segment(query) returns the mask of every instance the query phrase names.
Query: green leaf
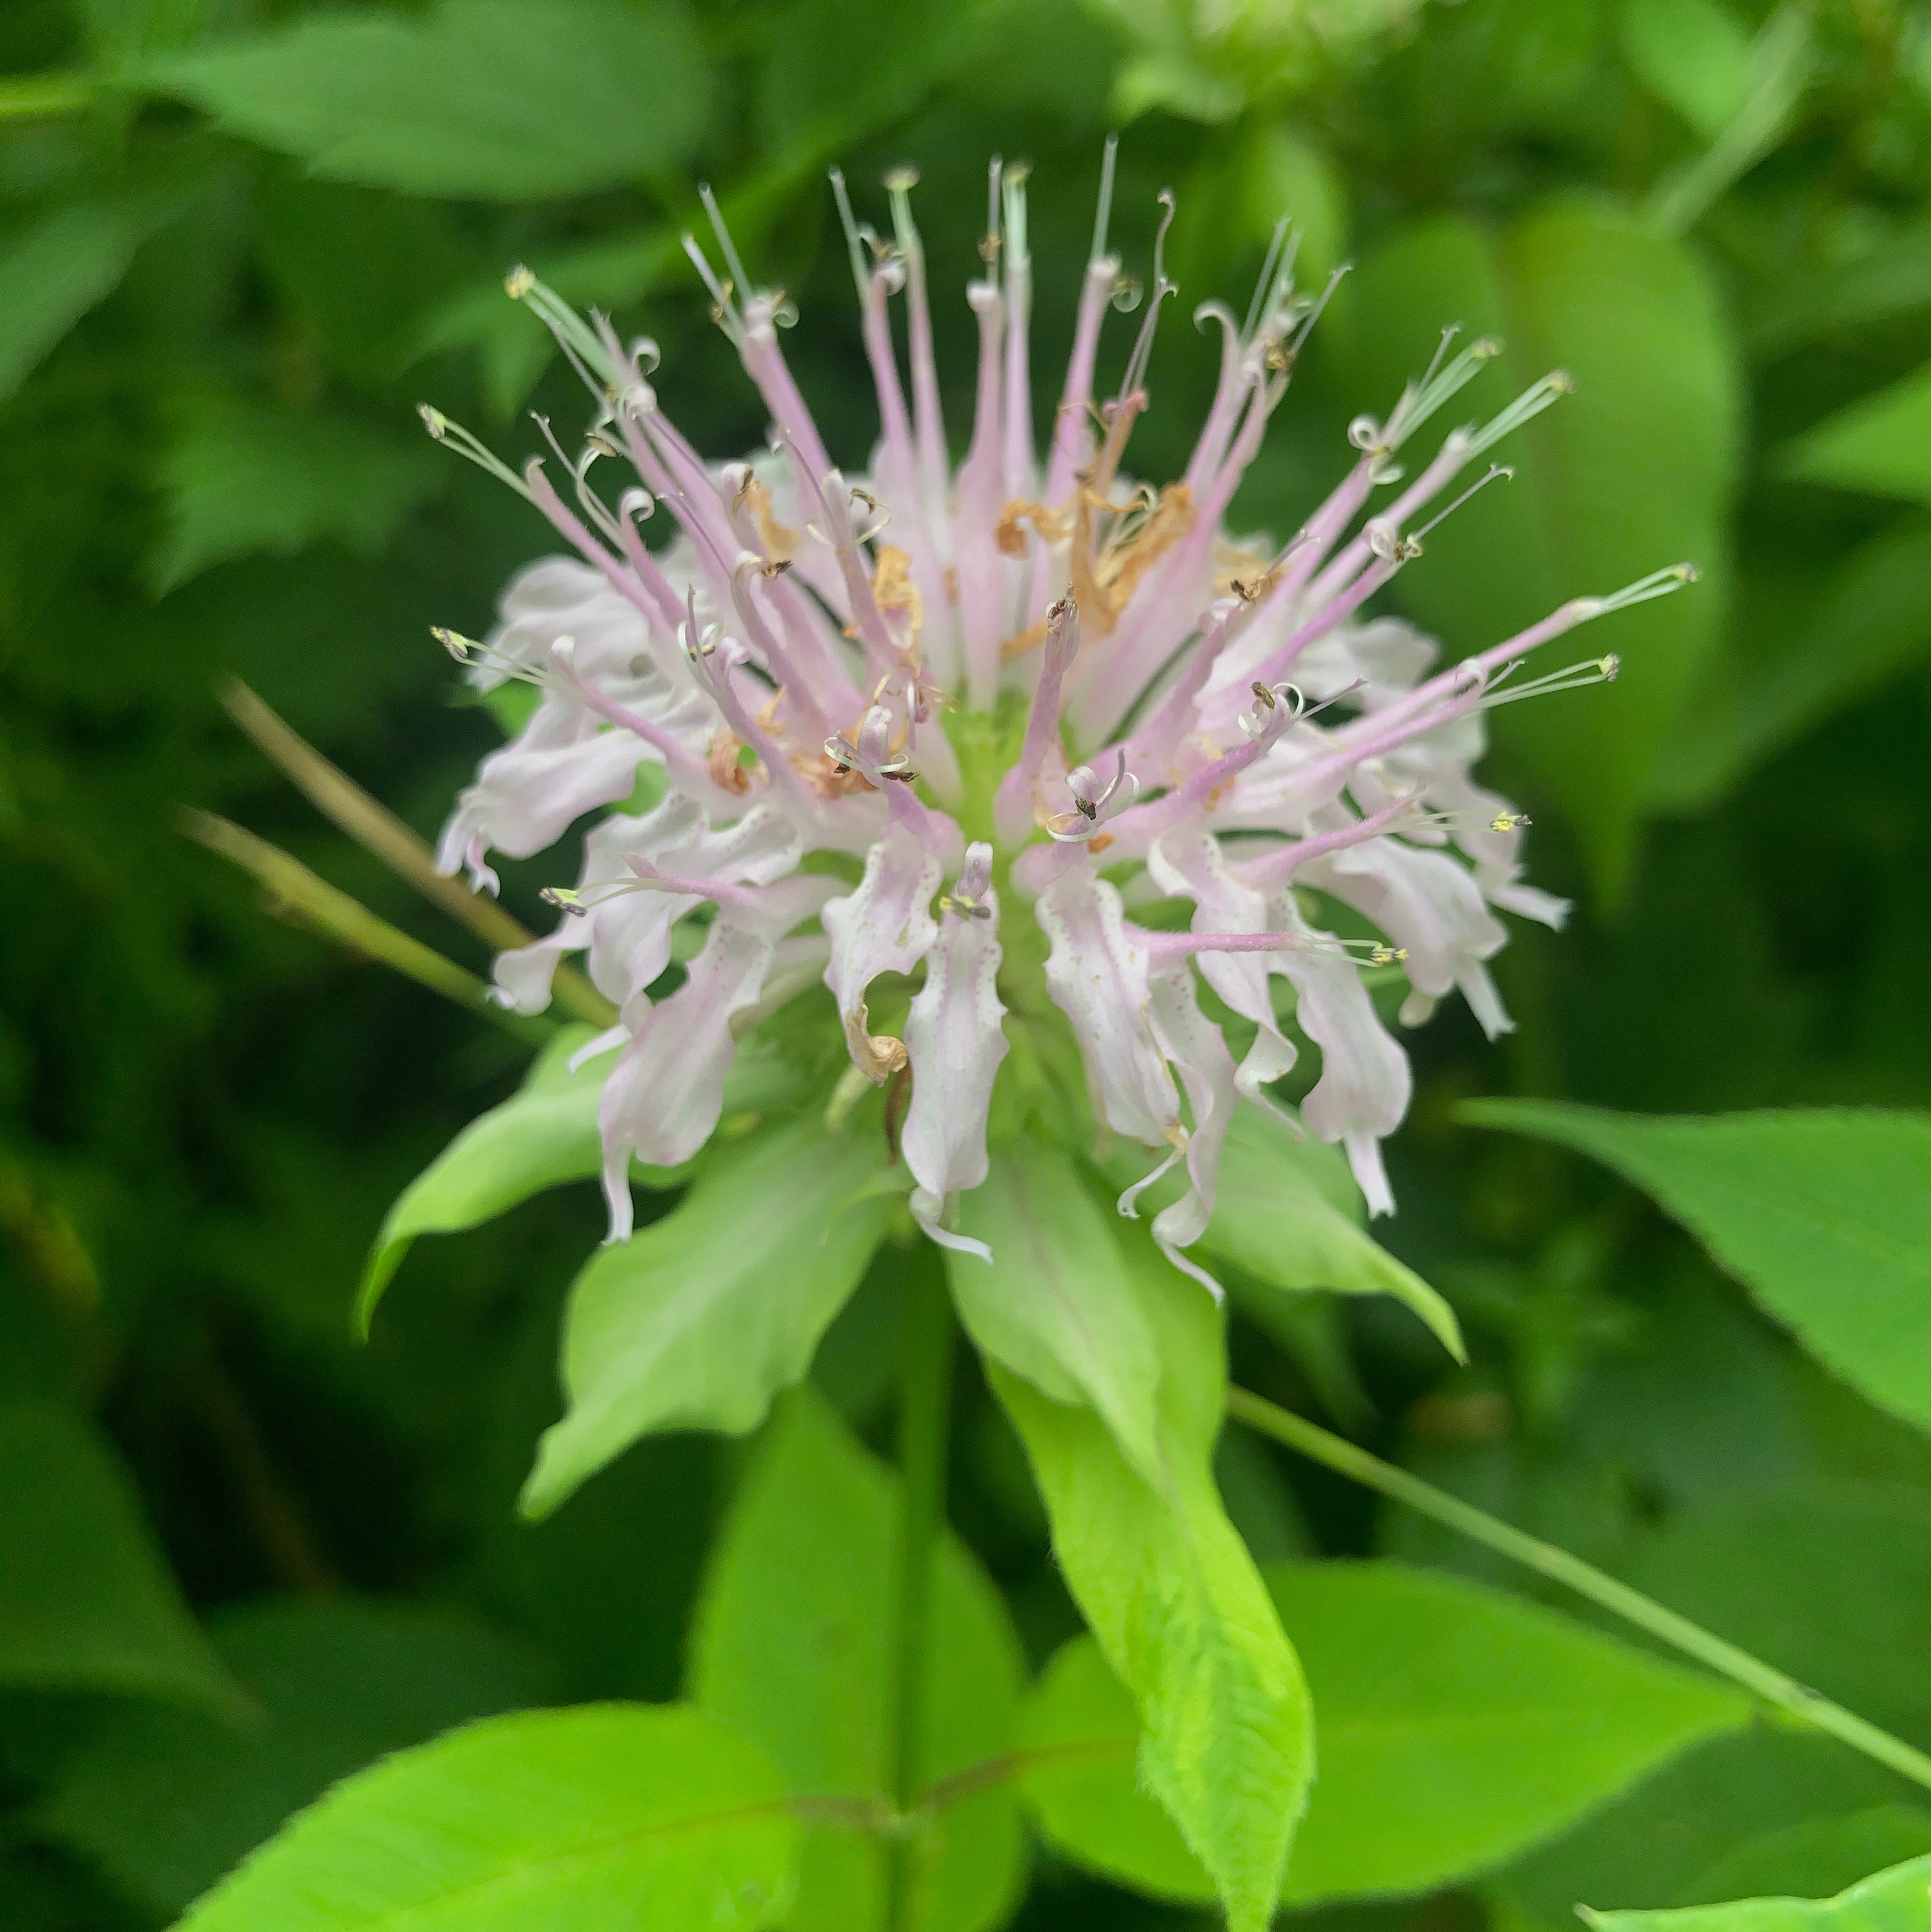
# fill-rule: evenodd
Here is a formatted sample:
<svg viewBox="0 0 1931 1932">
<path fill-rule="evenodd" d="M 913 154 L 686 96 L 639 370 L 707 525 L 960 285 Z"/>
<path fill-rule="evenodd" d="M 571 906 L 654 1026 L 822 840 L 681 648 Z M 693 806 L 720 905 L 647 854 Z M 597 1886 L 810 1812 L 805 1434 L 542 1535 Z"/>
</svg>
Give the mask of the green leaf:
<svg viewBox="0 0 1931 1932">
<path fill-rule="evenodd" d="M 1931 364 L 1914 374 L 1838 412 L 1801 437 L 1785 454 L 1783 472 L 1794 479 L 1840 489 L 1931 504 Z"/>
<path fill-rule="evenodd" d="M 7 235 L 0 244 L 0 283 L 9 292 L 0 310 L 0 400 L 12 394 L 79 320 L 119 285 L 141 241 L 178 208 L 178 197 L 163 200 L 88 201 L 59 208 Z"/>
<path fill-rule="evenodd" d="M 602 1056 L 572 1072 L 568 1063 L 595 1031 L 582 1024 L 564 1028 L 545 1045 L 517 1094 L 474 1120 L 398 1198 L 379 1231 L 358 1293 L 355 1318 L 357 1333 L 364 1336 L 386 1286 L 418 1234 L 460 1231 L 482 1224 L 548 1188 L 596 1176 L 602 1163 L 597 1112 L 609 1065 Z M 781 1060 L 747 1042 L 727 1077 L 724 1116 L 728 1120 L 781 1107 L 793 1096 L 797 1081 Z M 649 1188 L 667 1189 L 682 1186 L 693 1169 L 655 1168 L 634 1163 L 632 1180 Z"/>
<path fill-rule="evenodd" d="M 448 0 L 420 19 L 377 12 L 316 14 L 275 31 L 148 64 L 136 76 L 149 90 L 187 100 L 211 114 L 226 131 L 302 158 L 317 176 L 418 193 L 517 202 L 627 184 L 687 158 L 705 125 L 707 73 L 686 13 L 670 0 L 630 5 L 610 0 Z"/>
<path fill-rule="evenodd" d="M 256 1705 L 253 1722 L 237 1728 L 194 1713 L 145 1706 L 117 1711 L 90 1727 L 36 1812 L 36 1828 L 83 1853 L 131 1898 L 170 1920 L 302 1806 L 387 1753 L 421 1743 L 463 1720 L 543 1701 L 544 1675 L 524 1651 L 467 1616 L 443 1610 L 338 1600 L 253 1605 L 216 1617 L 210 1629 L 215 1649 Z"/>
<path fill-rule="evenodd" d="M 1823 1363 L 1891 1414 L 1931 1430 L 1931 1116 L 1900 1112 L 1798 1109 L 1708 1118 L 1626 1115 L 1557 1102 L 1487 1100 L 1465 1106 L 1465 1119 L 1558 1142 L 1598 1158 L 1652 1195 Z"/>
<path fill-rule="evenodd" d="M 1024 1443 L 1052 1525 L 1054 1550 L 1064 1579 L 1112 1667 L 1131 1689 L 1142 1717 L 1138 1773 L 1210 1875 L 1235 1932 L 1257 1932 L 1267 1924 L 1314 1768 L 1311 1714 L 1306 1684 L 1261 1579 L 1215 1492 L 1210 1462 L 1225 1400 L 1221 1314 L 1209 1296 L 1166 1263 L 1145 1235 L 1134 1229 L 1118 1241 L 1120 1291 L 1139 1298 L 1162 1364 L 1159 1438 L 1165 1480 L 1156 1488 L 1133 1468 L 1093 1412 L 1054 1401 L 995 1363 L 988 1376 Z"/>
<path fill-rule="evenodd" d="M 779 1775 L 763 1754 L 713 1718 L 688 1708 L 608 1705 L 483 1719 L 349 1779 L 300 1816 L 184 1918 L 178 1932 L 372 1932 L 405 1924 L 433 1932 L 510 1932 L 510 1928 L 568 1924 L 573 1932 L 751 1932 L 781 1919 L 795 1883 L 798 1833 Z"/>
<path fill-rule="evenodd" d="M 380 549 L 404 516 L 444 482 L 446 469 L 430 446 L 337 416 L 319 416 L 276 410 L 240 400 L 208 397 L 186 403 L 176 410 L 172 437 L 160 463 L 158 480 L 166 503 L 166 528 L 153 558 L 152 575 L 159 590 L 169 590 L 213 564 L 257 553 L 288 556 L 316 542 L 332 538 L 364 555 Z"/>
<path fill-rule="evenodd" d="M 621 1244 L 604 1248 L 574 1282 L 566 1312 L 562 1370 L 569 1410 L 544 1436 L 521 1502 L 526 1514 L 542 1516 L 638 1437 L 656 1430 L 695 1427 L 743 1434 L 763 1420 L 774 1394 L 803 1378 L 819 1338 L 856 1285 L 895 1210 L 892 1198 L 867 1189 L 882 1169 L 884 1150 L 875 1136 L 832 1135 L 815 1118 L 758 1133 L 718 1151 L 676 1208 Z"/>
<path fill-rule="evenodd" d="M 1678 812 L 1700 811 L 1733 788 L 1747 773 L 1827 718 L 1886 683 L 1931 652 L 1931 531 L 1915 519 L 1873 538 L 1840 564 L 1813 607 L 1804 609 L 1788 645 L 1767 659 L 1756 647 L 1762 626 L 1735 625 L 1708 686 L 1681 715 L 1651 788 L 1651 800 L 1659 808 Z"/>
<path fill-rule="evenodd" d="M 1457 1360 L 1466 1358 L 1456 1314 L 1437 1292 L 1365 1232 L 1361 1201 L 1338 1148 L 1296 1136 L 1284 1122 L 1257 1108 L 1237 1108 L 1231 1123 L 1222 1156 L 1214 1212 L 1200 1245 L 1209 1254 L 1245 1272 L 1230 1285 L 1236 1300 L 1262 1326 L 1272 1328 L 1282 1305 L 1276 1291 L 1325 1290 L 1354 1294 L 1387 1294 L 1411 1309 Z"/>
<path fill-rule="evenodd" d="M 1931 1811 L 1917 1805 L 1893 1804 L 1810 1820 L 1747 1840 L 1686 1888 L 1680 1898 L 1684 1904 L 1711 1904 L 1756 1897 L 1822 1898 L 1854 1884 L 1867 1874 L 1931 1853 Z"/>
<path fill-rule="evenodd" d="M 787 1399 L 741 1490 L 715 1552 L 694 1629 L 690 1695 L 770 1752 L 793 1791 L 885 1810 L 892 1590 L 898 1496 L 896 1478 L 856 1442 L 824 1402 L 807 1388 Z M 994 1759 L 1009 1748 L 1023 1671 L 1017 1640 L 999 1593 L 961 1542 L 948 1535 L 938 1555 L 925 1671 L 922 1786 Z M 1003 1919 L 1015 1903 L 1024 1860 L 1012 1788 L 999 1785 L 943 1806 L 919 1840 L 916 1924 L 922 1932 L 977 1932 Z M 787 1932 L 866 1932 L 883 1924 L 886 1848 L 880 1835 L 850 1821 L 817 1823 L 806 1832 L 799 1898 L 787 1922 Z"/>
<path fill-rule="evenodd" d="M 1931 1857 L 1918 1858 L 1869 1877 L 1830 1899 L 1809 1902 L 1788 1898 L 1767 1898 L 1659 1912 L 1580 1910 L 1588 1924 L 1606 1932 L 1921 1932 L 1931 1905 Z"/>
<path fill-rule="evenodd" d="M 0 1534 L 0 1687 L 117 1693 L 200 1704 L 232 1715 L 236 1696 L 187 1609 L 144 1520 L 133 1490 L 108 1446 L 82 1416 L 50 1404 L 26 1401 L 0 1406 L 0 1496 L 6 1498 L 4 1534 Z"/>
<path fill-rule="evenodd" d="M 994 1261 L 948 1250 L 946 1259 L 953 1300 L 967 1332 L 981 1352 L 1057 1402 L 1089 1407 L 1104 1420 L 1128 1460 L 1152 1482 L 1160 1480 L 1156 1411 L 1160 1369 L 1152 1329 L 1135 1294 L 1124 1285 L 1114 1230 L 1119 1220 L 1096 1200 L 1072 1163 L 1057 1148 L 1031 1142 L 995 1153 L 987 1182 L 961 1197 L 960 1232 L 991 1246 Z"/>
<path fill-rule="evenodd" d="M 1892 1486 L 1839 1484 L 1746 1498 L 1676 1513 L 1642 1546 L 1627 1574 L 1636 1587 L 1868 1719 L 1915 1738 L 1931 1724 L 1931 1498 Z"/>
<path fill-rule="evenodd" d="M 1630 1906 L 1663 1907 L 1691 1902 L 1689 1888 L 1720 1859 L 1749 1840 L 1821 1818 L 1864 1810 L 1895 1798 L 1900 1789 L 1895 1775 L 1848 1751 L 1836 1740 L 1817 1735 L 1757 1730 L 1719 1739 L 1678 1760 L 1550 1844 L 1533 1850 L 1490 1882 L 1504 1924 L 1528 1932 L 1576 1932 L 1575 1902 L 1587 1898 Z"/>
<path fill-rule="evenodd" d="M 1283 1898 L 1296 1903 L 1426 1891 L 1492 1866 L 1554 1832 L 1688 1746 L 1747 1722 L 1751 1707 L 1743 1697 L 1538 1607 L 1460 1580 L 1390 1564 L 1339 1562 L 1270 1565 L 1267 1582 L 1309 1676 L 1321 1773 L 1288 1864 Z M 1133 1709 L 1089 1640 L 1078 1640 L 1054 1660 L 1029 1708 L 1021 1748 L 1032 1761 L 1023 1784 L 1050 1837 L 1077 1860 L 1144 1888 L 1182 1898 L 1206 1895 L 1204 1875 L 1132 1780 Z"/>
<path fill-rule="evenodd" d="M 1610 651 L 1623 659 L 1615 686 L 1509 707 L 1495 714 L 1495 735 L 1576 826 L 1598 892 L 1612 900 L 1624 888 L 1636 825 L 1665 734 L 1719 632 L 1728 579 L 1726 526 L 1736 463 L 1737 377 L 1734 347 L 1706 272 L 1683 245 L 1607 207 L 1563 202 L 1500 230 L 1441 218 L 1398 234 L 1366 263 L 1345 323 L 1351 348 L 1351 388 L 1361 405 L 1383 415 L 1431 350 L 1438 320 L 1504 340 L 1499 367 L 1454 405 L 1456 419 L 1489 413 L 1552 368 L 1570 373 L 1577 392 L 1495 448 L 1496 460 L 1516 466 L 1514 482 L 1487 488 L 1430 540 L 1426 555 L 1402 572 L 1397 588 L 1405 608 L 1439 635 L 1450 662 L 1509 636 L 1578 595 L 1605 593 L 1683 558 L 1694 560 L 1704 575 L 1696 587 L 1552 646 L 1541 670 Z"/>
<path fill-rule="evenodd" d="M 1621 13 L 1623 50 L 1633 70 L 1655 95 L 1676 111 L 1706 141 L 1715 140 L 1742 106 L 1748 82 L 1750 46 L 1749 32 L 1734 15 L 1713 0 L 1631 0 Z"/>
<path fill-rule="evenodd" d="M 794 0 L 775 14 L 757 90 L 763 134 L 771 152 L 793 164 L 840 152 L 914 110 L 928 92 L 980 50 L 995 23 L 998 10 L 991 0 L 962 0 L 938 9 L 876 8 L 867 17 L 863 58 L 854 60 L 849 38 L 850 16 L 843 0 Z"/>
</svg>

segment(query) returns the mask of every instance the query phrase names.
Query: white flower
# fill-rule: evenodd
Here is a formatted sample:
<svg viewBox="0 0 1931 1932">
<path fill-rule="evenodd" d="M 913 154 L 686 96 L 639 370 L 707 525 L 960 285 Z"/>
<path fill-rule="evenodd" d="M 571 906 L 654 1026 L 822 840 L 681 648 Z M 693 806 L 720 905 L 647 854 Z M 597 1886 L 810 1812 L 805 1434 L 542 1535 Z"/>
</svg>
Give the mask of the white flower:
<svg viewBox="0 0 1931 1932">
<path fill-rule="evenodd" d="M 1486 341 L 1451 355 L 1453 332 L 1386 418 L 1354 422 L 1356 459 L 1332 495 L 1284 546 L 1230 542 L 1222 522 L 1325 299 L 1297 290 L 1284 222 L 1245 322 L 1207 303 L 1223 342 L 1217 391 L 1183 477 L 1156 490 L 1123 467 L 1169 283 L 1160 258 L 1119 389 L 1092 393 L 1101 327 L 1124 286 L 1107 237 L 1111 151 L 1049 446 L 1034 447 L 1028 339 L 1032 279 L 1023 183 L 994 170 L 988 272 L 967 290 L 980 339 L 976 403 L 967 457 L 951 470 L 932 356 L 925 259 L 903 175 L 891 179 L 892 239 L 859 226 L 837 176 L 883 430 L 862 480 L 835 468 L 779 350 L 785 298 L 754 288 L 712 207 L 722 272 L 685 243 L 772 419 L 766 454 L 715 467 L 686 443 L 658 400 L 655 350 L 578 317 L 523 270 L 511 285 L 548 323 L 603 406 L 562 496 L 538 461 L 517 477 L 434 410 L 430 428 L 539 506 L 583 560 L 541 562 L 513 583 L 487 644 L 442 635 L 478 682 L 534 681 L 542 699 L 521 734 L 486 760 L 444 833 L 442 863 L 493 890 L 490 853 L 535 854 L 585 812 L 627 797 L 642 764 L 659 766 L 667 790 L 655 810 L 599 824 L 554 934 L 498 960 L 499 996 L 526 1012 L 544 1006 L 559 956 L 587 948 L 592 978 L 622 1011 L 601 1115 L 613 1239 L 630 1230 L 629 1162 L 687 1160 L 715 1130 L 739 1034 L 822 974 L 857 1078 L 892 1084 L 914 1215 L 935 1241 L 985 1252 L 948 1228 L 959 1195 L 985 1179 L 988 1120 L 1012 1028 L 1039 1035 L 1030 1076 L 1069 1063 L 1044 1039 L 1064 1018 L 1083 1060 L 1093 1125 L 1155 1149 L 1160 1160 L 1120 1205 L 1177 1165 L 1189 1184 L 1152 1226 L 1177 1266 L 1212 1214 L 1218 1153 L 1234 1106 L 1258 1103 L 1297 1058 L 1276 983 L 1322 1061 L 1300 1118 L 1346 1150 L 1372 1208 L 1393 1207 L 1378 1147 L 1407 1108 L 1409 1067 L 1370 1000 L 1361 971 L 1406 968 L 1408 1022 L 1459 988 L 1492 1036 L 1510 1024 L 1485 965 L 1507 937 L 1492 906 L 1558 925 L 1565 905 L 1520 883 L 1522 816 L 1471 780 L 1486 707 L 1614 676 L 1613 658 L 1517 682 L 1528 653 L 1589 619 L 1675 588 L 1694 573 L 1678 566 L 1606 599 L 1581 598 L 1460 664 L 1434 671 L 1435 646 L 1397 621 L 1357 615 L 1458 503 L 1507 471 L 1450 492 L 1482 453 L 1569 387 L 1551 376 L 1484 426 L 1457 429 L 1384 508 L 1366 514 L 1374 494 L 1403 481 L 1396 454 L 1495 353 Z M 898 1036 L 874 1028 L 872 989 L 886 974 L 919 980 Z M 680 920 L 709 924 L 676 989 L 655 999 Z M 1252 1035 L 1237 1063 L 1198 1000 L 1195 973 Z M 1143 927 L 1128 908 L 1164 896 L 1194 902 L 1190 932 Z M 1320 928 L 1310 887 L 1353 911 L 1381 937 L 1343 939 Z M 592 483 L 605 458 L 636 472 L 613 508 Z M 910 341 L 908 397 L 892 332 L 898 302 Z M 666 513 L 676 535 L 652 550 L 637 526 Z M 1038 930 L 1002 945 L 1002 917 Z"/>
</svg>

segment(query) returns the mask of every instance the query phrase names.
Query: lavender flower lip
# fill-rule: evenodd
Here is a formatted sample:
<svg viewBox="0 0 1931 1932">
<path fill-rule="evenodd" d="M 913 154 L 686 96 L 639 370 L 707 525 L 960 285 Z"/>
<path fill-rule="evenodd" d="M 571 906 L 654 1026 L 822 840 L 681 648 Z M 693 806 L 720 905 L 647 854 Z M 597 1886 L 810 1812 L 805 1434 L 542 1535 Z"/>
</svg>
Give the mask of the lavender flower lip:
<svg viewBox="0 0 1931 1932">
<path fill-rule="evenodd" d="M 979 339 L 975 417 L 964 463 L 949 465 L 909 172 L 890 177 L 891 238 L 861 226 L 835 172 L 883 428 L 868 472 L 854 482 L 834 466 L 778 347 L 786 298 L 754 286 L 706 191 L 721 267 L 685 242 L 772 420 L 769 451 L 747 463 L 708 465 L 660 404 L 655 347 L 578 316 L 523 268 L 508 284 L 544 320 L 601 407 L 570 473 L 574 510 L 535 459 L 518 476 L 433 409 L 430 430 L 532 501 L 578 553 L 522 572 L 484 644 L 438 633 L 482 686 L 516 676 L 541 687 L 535 713 L 461 794 L 439 862 L 493 891 L 489 854 L 539 853 L 584 813 L 628 797 L 645 762 L 663 770 L 662 802 L 598 824 L 554 933 L 496 961 L 497 997 L 522 1012 L 541 1010 L 561 956 L 586 950 L 591 979 L 621 1010 L 600 1116 L 612 1240 L 631 1232 L 630 1162 L 682 1163 L 712 1136 L 739 1035 L 820 977 L 835 999 L 855 1078 L 898 1084 L 912 1214 L 932 1240 L 991 1257 L 954 1227 L 958 1196 L 985 1180 L 994 1089 L 1012 1039 L 1057 1010 L 1077 1042 L 1095 1122 L 1159 1155 L 1119 1208 L 1183 1162 L 1187 1187 L 1151 1224 L 1174 1264 L 1219 1291 L 1185 1250 L 1207 1228 L 1228 1118 L 1294 1066 L 1271 982 L 1284 976 L 1322 1064 L 1300 1119 L 1346 1151 L 1371 1210 L 1393 1209 L 1379 1147 L 1408 1108 L 1410 1069 L 1363 986 L 1363 964 L 1405 966 L 1409 1025 L 1459 988 L 1491 1038 L 1510 1025 L 1485 964 L 1507 939 L 1495 908 L 1559 926 L 1567 907 L 1521 880 L 1522 814 L 1473 781 L 1486 708 L 1613 677 L 1613 656 L 1518 681 L 1528 654 L 1579 624 L 1690 581 L 1681 565 L 1607 598 L 1574 599 L 1531 628 L 1432 675 L 1435 646 L 1399 621 L 1358 615 L 1456 507 L 1509 472 L 1492 466 L 1423 522 L 1477 458 L 1568 390 L 1549 376 L 1484 425 L 1456 429 L 1385 510 L 1363 517 L 1375 491 L 1403 481 L 1396 454 L 1478 373 L 1497 345 L 1441 346 L 1387 416 L 1350 425 L 1357 458 L 1333 494 L 1284 546 L 1232 541 L 1222 523 L 1327 298 L 1297 290 L 1289 224 L 1281 224 L 1245 319 L 1205 303 L 1223 344 L 1217 389 L 1183 476 L 1156 490 L 1122 470 L 1170 283 L 1161 250 L 1120 388 L 1094 401 L 1101 328 L 1126 286 L 1108 240 L 1114 152 L 1109 142 L 1071 352 L 1047 450 L 1034 448 L 1028 334 L 1033 279 L 1024 176 L 991 164 L 984 274 L 967 289 Z M 1296 884 L 1315 886 L 1366 917 L 1384 938 L 1343 940 L 1309 924 Z M 898 1035 L 873 1031 L 868 998 L 881 974 L 923 975 Z M 681 986 L 653 1002 L 678 920 L 708 905 L 711 921 Z M 1129 902 L 1166 895 L 1194 902 L 1191 932 L 1155 932 L 1127 917 Z M 1256 1031 L 1239 1064 L 1199 1004 L 1194 973 Z M 591 478 L 601 460 L 628 463 L 637 478 L 611 506 Z M 862 860 L 857 886 L 800 866 L 814 851 Z M 661 510 L 678 527 L 666 548 L 646 549 L 637 525 Z M 893 335 L 893 302 L 904 307 L 910 399 Z M 1008 958 L 1002 916 L 1036 927 Z"/>
</svg>

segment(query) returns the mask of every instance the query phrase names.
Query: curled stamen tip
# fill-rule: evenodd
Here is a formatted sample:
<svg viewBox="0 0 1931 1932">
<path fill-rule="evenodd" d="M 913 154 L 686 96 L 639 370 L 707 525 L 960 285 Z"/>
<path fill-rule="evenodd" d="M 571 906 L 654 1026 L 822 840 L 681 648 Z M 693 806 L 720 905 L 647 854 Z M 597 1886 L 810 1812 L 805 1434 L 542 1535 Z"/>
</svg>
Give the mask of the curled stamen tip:
<svg viewBox="0 0 1931 1932">
<path fill-rule="evenodd" d="M 1693 562 L 1686 560 L 1675 567 L 1672 573 L 1679 582 L 1687 584 L 1699 581 L 1701 574 L 1698 566 Z"/>
<path fill-rule="evenodd" d="M 1597 662 L 1597 668 L 1604 681 L 1615 681 L 1619 675 L 1621 665 L 1619 656 L 1613 653 L 1606 655 Z"/>
<path fill-rule="evenodd" d="M 901 164 L 888 171 L 883 178 L 883 184 L 889 193 L 907 193 L 920 181 L 919 172 L 916 166 L 908 164 Z"/>
<path fill-rule="evenodd" d="M 1369 954 L 1369 964 L 1375 966 L 1381 967 L 1406 962 L 1408 954 L 1406 947 L 1392 947 L 1382 945 L 1374 947 Z"/>
<path fill-rule="evenodd" d="M 532 272 L 526 266 L 519 263 L 512 267 L 505 276 L 504 285 L 505 292 L 511 299 L 521 300 L 529 294 L 535 286 L 535 278 Z"/>
<path fill-rule="evenodd" d="M 1528 814 L 1504 810 L 1497 814 L 1489 823 L 1489 830 L 1497 833 L 1504 833 L 1530 826 L 1532 822 Z"/>
<path fill-rule="evenodd" d="M 568 889 L 547 886 L 540 890 L 538 896 L 540 901 L 569 916 L 579 917 L 585 916 L 589 910 L 579 893 Z"/>
<path fill-rule="evenodd" d="M 449 426 L 448 419 L 438 410 L 426 402 L 418 404 L 418 412 L 428 433 L 433 439 L 440 441 L 443 439 Z"/>
<path fill-rule="evenodd" d="M 1570 394 L 1575 392 L 1576 386 L 1572 376 L 1567 370 L 1558 370 L 1551 373 L 1547 380 L 1549 387 L 1558 394 Z"/>
<path fill-rule="evenodd" d="M 1504 344 L 1498 338 L 1484 337 L 1471 344 L 1467 352 L 1474 358 L 1482 361 L 1492 359 L 1502 352 Z"/>
<path fill-rule="evenodd" d="M 476 642 L 448 628 L 439 626 L 431 626 L 430 634 L 457 663 L 466 664 L 472 662 L 472 654 L 480 648 Z"/>
</svg>

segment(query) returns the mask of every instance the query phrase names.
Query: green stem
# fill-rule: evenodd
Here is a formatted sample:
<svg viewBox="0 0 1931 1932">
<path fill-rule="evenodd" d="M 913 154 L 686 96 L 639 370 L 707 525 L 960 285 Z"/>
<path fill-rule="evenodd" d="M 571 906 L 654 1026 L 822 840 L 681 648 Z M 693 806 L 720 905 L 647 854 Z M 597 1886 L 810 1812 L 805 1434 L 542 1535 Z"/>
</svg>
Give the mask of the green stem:
<svg viewBox="0 0 1931 1932">
<path fill-rule="evenodd" d="M 955 1328 L 943 1273 L 922 1243 L 908 1268 L 904 1320 L 900 1431 L 902 1502 L 896 1552 L 895 1599 L 889 1660 L 885 1787 L 902 1816 L 914 1812 L 920 1796 L 923 1706 L 936 1555 L 943 1527 Z M 891 1841 L 888 1932 L 907 1932 L 912 1922 L 916 1843 L 902 1830 Z"/>
<path fill-rule="evenodd" d="M 1228 1413 L 1264 1435 L 1428 1516 L 1543 1576 L 1549 1577 L 1741 1685 L 1805 1727 L 1825 1732 L 1923 1786 L 1931 1788 L 1931 1757 L 1580 1559 L 1493 1517 L 1245 1389 L 1228 1390 Z"/>
<path fill-rule="evenodd" d="M 85 74 L 51 72 L 34 74 L 0 76 L 0 121 L 52 118 L 83 110 L 93 104 L 100 92 L 94 78 Z"/>
</svg>

